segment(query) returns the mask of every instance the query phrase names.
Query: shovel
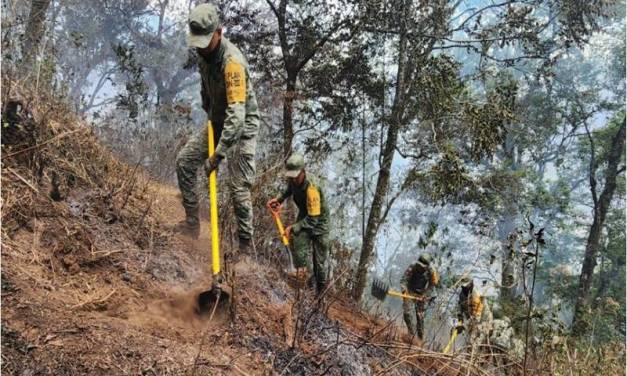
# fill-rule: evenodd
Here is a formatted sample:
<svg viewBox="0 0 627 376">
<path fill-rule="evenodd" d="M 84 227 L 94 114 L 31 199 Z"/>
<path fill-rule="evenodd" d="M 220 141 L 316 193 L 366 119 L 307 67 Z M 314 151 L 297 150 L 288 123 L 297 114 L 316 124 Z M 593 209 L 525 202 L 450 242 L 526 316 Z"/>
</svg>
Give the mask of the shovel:
<svg viewBox="0 0 627 376">
<path fill-rule="evenodd" d="M 385 297 L 388 295 L 402 298 L 415 300 L 420 301 L 425 300 L 425 297 L 421 296 L 416 296 L 400 292 L 394 291 L 390 291 L 388 285 L 381 281 L 375 278 L 372 283 L 371 292 L 372 296 L 379 300 L 384 301 Z"/>
<path fill-rule="evenodd" d="M 455 341 L 455 340 L 457 336 L 460 331 L 459 329 L 462 324 L 460 321 L 457 326 L 453 329 L 450 339 L 443 351 L 444 354 L 447 354 Z"/>
<path fill-rule="evenodd" d="M 219 304 L 221 307 L 228 306 L 230 297 L 232 292 L 230 287 L 225 282 L 224 277 L 221 271 L 219 238 L 217 196 L 217 171 L 214 169 L 209 176 L 210 221 L 212 264 L 212 285 L 211 289 L 200 293 L 198 297 L 198 307 L 201 314 L 209 312 L 210 307 L 212 307 L 212 316 Z M 208 124 L 208 157 L 214 156 L 215 148 L 214 135 L 212 123 L 209 119 Z"/>
<path fill-rule="evenodd" d="M 295 266 L 294 268 L 291 252 L 289 248 L 289 240 L 286 232 L 281 220 L 280 213 L 281 206 L 272 207 L 271 205 L 266 205 L 271 214 L 274 220 L 281 239 L 281 241 L 284 246 L 285 253 L 287 254 L 289 260 L 288 261 L 289 264 L 287 269 L 287 273 L 295 273 L 296 271 Z"/>
</svg>

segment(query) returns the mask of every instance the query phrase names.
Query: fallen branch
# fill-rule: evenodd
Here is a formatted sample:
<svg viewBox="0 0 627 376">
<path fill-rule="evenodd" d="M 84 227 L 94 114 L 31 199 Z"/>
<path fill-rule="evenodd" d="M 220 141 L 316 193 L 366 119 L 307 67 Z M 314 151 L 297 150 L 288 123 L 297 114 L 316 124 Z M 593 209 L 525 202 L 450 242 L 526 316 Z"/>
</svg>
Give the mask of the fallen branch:
<svg viewBox="0 0 627 376">
<path fill-rule="evenodd" d="M 70 307 L 70 309 L 76 309 L 84 306 L 88 304 L 98 304 L 103 303 L 111 297 L 117 290 L 118 289 L 113 289 L 108 295 L 103 298 L 94 300 L 88 300 Z"/>
<path fill-rule="evenodd" d="M 9 154 L 3 156 L 3 158 L 9 158 L 27 151 L 35 149 L 41 147 L 54 141 L 80 131 L 84 131 L 88 129 L 86 128 L 80 128 L 74 130 L 62 133 L 47 140 L 39 144 L 34 145 Z"/>
<path fill-rule="evenodd" d="M 35 192 L 38 193 L 40 193 L 38 189 L 28 181 L 20 175 L 14 170 L 9 167 L 5 168 L 14 175 L 24 183 Z"/>
</svg>

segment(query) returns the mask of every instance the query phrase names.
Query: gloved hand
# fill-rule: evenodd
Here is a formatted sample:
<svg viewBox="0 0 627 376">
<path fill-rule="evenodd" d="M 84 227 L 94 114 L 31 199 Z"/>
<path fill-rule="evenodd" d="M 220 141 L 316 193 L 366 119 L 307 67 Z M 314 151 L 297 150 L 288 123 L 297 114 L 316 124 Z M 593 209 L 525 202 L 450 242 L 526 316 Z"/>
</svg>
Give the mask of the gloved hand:
<svg viewBox="0 0 627 376">
<path fill-rule="evenodd" d="M 266 205 L 273 210 L 278 210 L 278 209 L 281 205 L 281 204 L 277 198 L 273 198 L 269 200 Z"/>
<path fill-rule="evenodd" d="M 295 223 L 290 226 L 291 228 L 291 233 L 296 234 L 298 234 L 302 229 L 302 224 L 300 221 Z"/>
<path fill-rule="evenodd" d="M 208 175 L 212 172 L 217 169 L 219 165 L 223 158 L 219 156 L 216 153 L 209 158 L 205 161 L 205 165 L 204 166 L 206 174 Z"/>
<path fill-rule="evenodd" d="M 456 325 L 454 329 L 458 331 L 456 332 L 459 334 L 461 334 L 464 330 L 465 329 L 462 321 L 460 320 L 459 320 Z"/>
</svg>

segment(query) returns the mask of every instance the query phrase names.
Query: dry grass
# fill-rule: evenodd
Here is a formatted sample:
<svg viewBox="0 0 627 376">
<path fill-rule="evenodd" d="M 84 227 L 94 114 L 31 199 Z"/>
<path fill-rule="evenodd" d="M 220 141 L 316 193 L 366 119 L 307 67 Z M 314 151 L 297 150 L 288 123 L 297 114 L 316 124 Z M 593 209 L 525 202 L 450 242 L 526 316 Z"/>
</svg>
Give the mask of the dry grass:
<svg viewBox="0 0 627 376">
<path fill-rule="evenodd" d="M 22 111 L 22 125 L 3 146 L 2 185 L 2 372 L 8 374 L 38 373 L 63 375 L 86 374 L 290 374 L 322 368 L 335 371 L 368 365 L 364 354 L 372 354 L 372 364 L 387 364 L 395 356 L 376 352 L 374 345 L 362 344 L 360 357 L 340 361 L 338 350 L 357 347 L 357 337 L 352 335 L 344 321 L 333 324 L 318 310 L 310 311 L 316 304 L 309 292 L 289 289 L 275 263 L 277 250 L 269 240 L 274 237 L 274 226 L 269 216 L 257 216 L 258 262 L 249 260 L 237 266 L 237 315 L 231 323 L 222 315 L 210 322 L 194 313 L 195 294 L 210 285 L 206 225 L 198 242 L 191 242 L 172 236 L 165 226 L 180 219 L 181 211 L 175 191 L 152 182 L 140 167 L 122 164 L 102 146 L 92 132 L 63 103 L 51 98 L 34 97 L 33 93 L 13 86 L 10 99 L 22 102 L 31 116 Z M 224 250 L 228 253 L 233 235 L 229 206 L 222 205 Z M 263 206 L 269 194 L 258 187 L 253 192 L 258 212 Z M 299 333 L 293 326 L 295 313 L 308 320 Z M 277 161 L 276 168 L 260 176 L 266 186 L 281 164 Z M 408 374 L 408 363 L 391 370 L 391 374 Z M 297 347 L 291 346 L 289 337 L 295 334 L 301 339 Z M 334 332 L 343 337 L 341 343 L 329 340 Z M 304 309 L 298 313 L 291 309 L 297 300 Z"/>
<path fill-rule="evenodd" d="M 140 166 L 121 163 L 99 143 L 94 133 L 60 100 L 35 95 L 23 87 L 12 85 L 10 99 L 22 102 L 31 116 L 23 114 L 22 127 L 13 129 L 12 138 L 3 137 L 2 184 L 2 372 L 8 374 L 34 373 L 67 375 L 82 374 L 214 374 L 271 375 L 359 373 L 360 366 L 377 375 L 408 375 L 412 374 L 476 376 L 520 374 L 520 365 L 501 355 L 463 351 L 448 356 L 403 341 L 403 331 L 391 323 L 364 314 L 338 291 L 330 288 L 326 305 L 320 306 L 308 291 L 289 288 L 277 264 L 279 249 L 271 240 L 276 237 L 274 225 L 263 204 L 275 193 L 266 188 L 282 186 L 276 179 L 283 161 L 267 161 L 253 190 L 258 258 L 237 264 L 237 313 L 232 323 L 221 316 L 209 322 L 193 312 L 194 292 L 210 285 L 206 222 L 199 242 L 191 242 L 172 236 L 166 226 L 182 218 L 177 189 L 153 183 Z M 612 351 L 563 351 L 532 370 L 529 374 L 572 374 L 574 367 L 583 367 L 599 359 L 609 364 L 588 374 L 617 374 L 619 360 L 624 359 L 624 347 Z M 226 253 L 233 248 L 234 222 L 229 205 L 221 205 L 222 237 Z M 341 271 L 334 274 L 335 285 L 346 285 L 347 276 Z M 228 203 L 224 189 L 220 201 Z"/>
</svg>

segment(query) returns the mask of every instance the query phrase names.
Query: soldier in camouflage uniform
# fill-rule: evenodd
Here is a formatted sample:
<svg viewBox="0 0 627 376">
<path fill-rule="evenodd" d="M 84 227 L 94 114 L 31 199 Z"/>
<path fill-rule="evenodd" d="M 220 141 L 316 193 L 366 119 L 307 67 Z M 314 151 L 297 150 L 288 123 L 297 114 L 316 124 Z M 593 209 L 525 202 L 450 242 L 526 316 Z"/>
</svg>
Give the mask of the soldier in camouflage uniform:
<svg viewBox="0 0 627 376">
<path fill-rule="evenodd" d="M 418 261 L 407 268 L 400 282 L 401 287 L 403 291 L 412 295 L 420 296 L 425 298 L 425 300 L 419 300 L 403 299 L 403 318 L 411 335 L 415 335 L 422 340 L 424 332 L 423 324 L 426 305 L 427 293 L 439 284 L 439 274 L 431 264 L 432 260 L 430 254 L 423 254 L 419 256 Z"/>
<path fill-rule="evenodd" d="M 213 125 L 216 144 L 215 155 L 208 159 L 208 128 L 203 127 L 190 139 L 177 156 L 176 167 L 179 186 L 182 194 L 182 201 L 187 217 L 174 228 L 178 231 L 194 237 L 199 236 L 198 197 L 195 189 L 197 178 L 197 170 L 204 164 L 205 172 L 209 173 L 218 167 L 221 161 L 226 158 L 228 164 L 229 186 L 232 202 L 237 220 L 240 251 L 245 253 L 249 251 L 253 234 L 252 217 L 251 189 L 255 173 L 255 157 L 256 141 L 260 119 L 256 98 L 251 81 L 248 63 L 239 49 L 223 36 L 216 8 L 209 4 L 200 4 L 192 10 L 189 19 L 189 32 L 187 40 L 189 46 L 196 48 L 201 79 L 201 89 L 202 105 Z"/>
<path fill-rule="evenodd" d="M 307 267 L 310 252 L 313 256 L 313 272 L 316 283 L 316 291 L 318 295 L 322 293 L 327 283 L 326 264 L 329 244 L 328 240 L 329 230 L 328 226 L 329 218 L 329 213 L 324 193 L 324 189 L 321 181 L 313 175 L 305 171 L 304 158 L 298 154 L 293 154 L 286 162 L 286 176 L 288 180 L 288 187 L 281 196 L 270 200 L 267 205 L 274 207 L 280 206 L 287 198 L 292 197 L 298 209 L 297 221 L 286 229 L 290 238 L 294 263 L 296 268 Z"/>
<path fill-rule="evenodd" d="M 467 332 L 467 338 L 471 344 L 483 344 L 486 342 L 491 323 L 490 310 L 484 305 L 484 297 L 475 291 L 473 279 L 465 276 L 461 281 L 461 290 L 459 296 L 458 305 L 459 309 L 458 316 L 458 321 L 460 325 L 460 329 L 465 329 Z"/>
</svg>

